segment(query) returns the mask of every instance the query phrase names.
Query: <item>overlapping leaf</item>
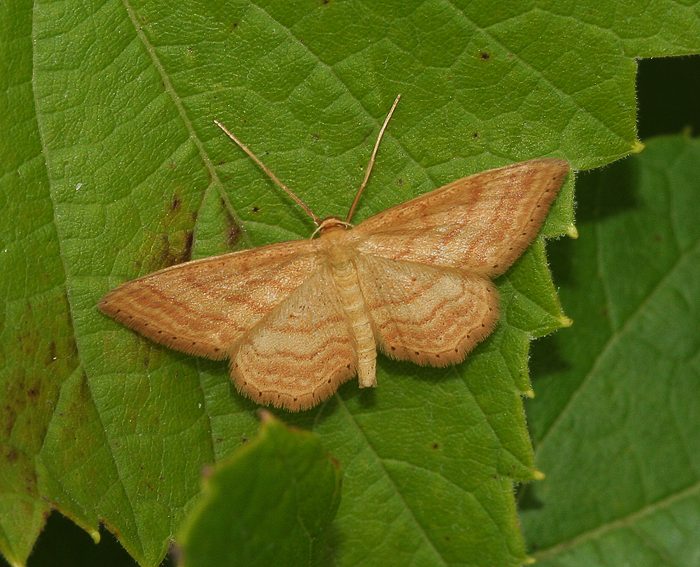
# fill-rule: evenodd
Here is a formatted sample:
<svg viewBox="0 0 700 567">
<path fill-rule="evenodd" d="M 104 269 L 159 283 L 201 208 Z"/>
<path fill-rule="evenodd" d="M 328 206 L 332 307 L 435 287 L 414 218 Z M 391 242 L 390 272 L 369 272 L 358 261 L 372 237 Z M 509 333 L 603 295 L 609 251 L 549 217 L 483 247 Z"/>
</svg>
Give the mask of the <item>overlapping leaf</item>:
<svg viewBox="0 0 700 567">
<path fill-rule="evenodd" d="M 262 430 L 256 438 L 207 472 L 203 489 L 203 496 L 181 531 L 180 540 L 182 563 L 190 567 L 217 565 L 247 567 L 277 565 L 315 565 L 325 561 L 331 534 L 330 526 L 340 499 L 341 475 L 340 468 L 323 450 L 317 436 L 306 432 L 291 430 L 264 412 Z"/>
<path fill-rule="evenodd" d="M 528 487 L 522 501 L 524 525 L 538 562 L 545 566 L 636 565 L 694 565 L 700 557 L 700 547 L 695 536 L 700 520 L 700 439 L 697 434 L 700 423 L 700 226 L 696 220 L 700 202 L 700 142 L 681 137 L 652 140 L 644 152 L 605 171 L 587 176 L 579 188 L 580 238 L 574 250 L 566 244 L 555 248 L 554 267 L 561 266 L 561 294 L 576 322 L 576 334 L 568 331 L 545 341 L 535 351 L 541 377 L 536 386 L 542 394 L 530 404 L 539 465 L 547 474 L 546 482 Z"/>
</svg>

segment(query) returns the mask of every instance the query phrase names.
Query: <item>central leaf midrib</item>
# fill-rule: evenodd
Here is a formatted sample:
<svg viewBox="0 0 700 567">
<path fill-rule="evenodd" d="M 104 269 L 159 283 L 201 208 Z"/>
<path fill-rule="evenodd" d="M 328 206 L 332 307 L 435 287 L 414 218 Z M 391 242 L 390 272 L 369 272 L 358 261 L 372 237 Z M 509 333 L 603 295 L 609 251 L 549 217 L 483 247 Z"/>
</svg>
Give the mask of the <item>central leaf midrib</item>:
<svg viewBox="0 0 700 567">
<path fill-rule="evenodd" d="M 611 334 L 592 363 L 589 370 L 582 378 L 578 386 L 571 394 L 559 413 L 548 428 L 542 435 L 535 449 L 536 455 L 541 452 L 541 448 L 548 440 L 564 418 L 569 412 L 574 401 L 585 389 L 586 385 L 591 378 L 596 375 L 599 367 L 606 358 L 609 352 L 634 326 L 634 321 L 641 316 L 645 308 L 657 293 L 663 289 L 687 256 L 694 254 L 700 249 L 700 239 L 683 251 L 661 279 L 657 283 L 651 291 L 642 299 L 634 310 L 630 312 L 622 326 Z"/>
</svg>

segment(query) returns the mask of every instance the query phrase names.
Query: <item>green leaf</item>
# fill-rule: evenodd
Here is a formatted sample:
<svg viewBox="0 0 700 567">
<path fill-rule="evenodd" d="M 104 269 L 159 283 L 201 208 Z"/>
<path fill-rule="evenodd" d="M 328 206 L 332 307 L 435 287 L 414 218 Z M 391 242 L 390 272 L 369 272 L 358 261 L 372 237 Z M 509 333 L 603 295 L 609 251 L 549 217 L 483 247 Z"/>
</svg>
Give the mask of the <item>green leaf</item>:
<svg viewBox="0 0 700 567">
<path fill-rule="evenodd" d="M 34 101 L 31 80 L 31 4 L 23 10 L 10 8 L 5 3 L 0 8 L 0 112 L 0 244 L 0 291 L 3 307 L 0 311 L 0 550 L 11 563 L 20 564 L 25 560 L 51 509 L 50 503 L 40 497 L 34 460 L 41 447 L 61 385 L 76 369 L 78 363 L 63 264 L 59 251 L 59 241 L 41 144 L 36 131 Z M 22 13 L 27 17 L 13 18 Z"/>
<path fill-rule="evenodd" d="M 546 481 L 529 486 L 522 499 L 524 528 L 539 566 L 633 565 L 637 566 L 696 565 L 700 559 L 700 544 L 695 536 L 700 522 L 700 299 L 700 191 L 700 141 L 681 137 L 653 139 L 642 154 L 580 179 L 578 212 L 580 236 L 574 247 L 567 241 L 553 248 L 553 263 L 562 298 L 576 325 L 542 342 L 535 351 L 538 396 L 528 407 L 535 440 L 537 464 L 547 475 Z"/>
<path fill-rule="evenodd" d="M 310 235 L 310 222 L 211 124 L 214 117 L 228 125 L 322 216 L 346 211 L 381 120 L 397 92 L 405 95 L 381 150 L 374 176 L 358 210 L 357 221 L 451 180 L 484 169 L 542 155 L 561 155 L 580 168 L 610 162 L 635 147 L 634 56 L 697 51 L 700 25 L 693 9 L 667 2 L 632 2 L 626 10 L 578 3 L 573 14 L 560 3 L 417 2 L 303 1 L 232 2 L 214 6 L 152 2 L 89 3 L 16 0 L 0 4 L 1 80 L 0 124 L 6 143 L 0 145 L 0 282 L 5 308 L 0 317 L 0 451 L 0 550 L 14 564 L 24 563 L 50 509 L 55 508 L 97 537 L 101 521 L 141 565 L 157 564 L 199 496 L 199 469 L 231 453 L 255 428 L 254 405 L 240 398 L 229 384 L 225 364 L 194 359 L 151 344 L 101 316 L 94 305 L 114 285 L 186 258 Z M 519 396 L 530 389 L 527 367 L 528 341 L 563 324 L 540 242 L 499 283 L 504 314 L 498 332 L 460 367 L 437 370 L 380 360 L 377 391 L 361 393 L 350 383 L 327 405 L 289 420 L 318 434 L 347 471 L 343 497 L 334 526 L 341 543 L 333 551 L 337 564 L 378 563 L 517 565 L 525 557 L 512 495 L 513 482 L 533 478 L 532 455 Z M 569 183 L 544 229 L 548 236 L 572 230 L 572 187 Z"/>
<path fill-rule="evenodd" d="M 218 463 L 205 479 L 202 498 L 189 517 L 178 540 L 182 543 L 184 565 L 191 567 L 217 565 L 223 566 L 320 565 L 330 526 L 340 502 L 341 473 L 337 463 L 332 461 L 323 449 L 316 435 L 288 428 L 267 414 L 260 433 L 256 438 Z"/>
</svg>

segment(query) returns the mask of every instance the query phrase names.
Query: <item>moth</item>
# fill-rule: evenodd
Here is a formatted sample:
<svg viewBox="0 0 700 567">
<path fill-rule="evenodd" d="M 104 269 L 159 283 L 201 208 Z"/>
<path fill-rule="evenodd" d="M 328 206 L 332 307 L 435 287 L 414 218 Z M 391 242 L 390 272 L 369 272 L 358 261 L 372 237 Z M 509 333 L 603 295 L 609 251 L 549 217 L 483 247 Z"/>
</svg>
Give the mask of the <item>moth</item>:
<svg viewBox="0 0 700 567">
<path fill-rule="evenodd" d="M 492 279 L 504 273 L 535 238 L 570 168 L 562 159 L 534 159 L 466 177 L 373 216 L 354 227 L 349 223 L 368 181 L 384 133 L 401 95 L 395 100 L 380 129 L 362 181 L 346 217 L 320 218 L 273 173 L 260 159 L 220 122 L 214 121 L 258 166 L 310 216 L 317 228 L 310 239 L 285 242 L 183 263 L 125 283 L 107 294 L 98 306 L 105 314 L 154 341 L 183 352 L 212 359 L 229 359 L 230 374 L 238 390 L 256 402 L 296 411 L 313 407 L 335 393 L 339 386 L 357 374 L 360 388 L 376 386 L 377 347 L 388 357 L 436 367 L 460 363 L 473 348 L 493 331 L 499 317 L 498 295 Z"/>
</svg>

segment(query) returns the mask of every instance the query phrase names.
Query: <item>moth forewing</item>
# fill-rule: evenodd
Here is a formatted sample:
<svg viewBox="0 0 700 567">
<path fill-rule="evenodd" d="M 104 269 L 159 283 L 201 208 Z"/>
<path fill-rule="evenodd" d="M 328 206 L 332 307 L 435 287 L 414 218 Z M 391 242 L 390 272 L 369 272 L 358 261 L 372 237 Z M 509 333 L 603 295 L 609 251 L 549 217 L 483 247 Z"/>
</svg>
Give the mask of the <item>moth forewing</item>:
<svg viewBox="0 0 700 567">
<path fill-rule="evenodd" d="M 362 233 L 362 242 L 357 249 L 361 252 L 386 258 L 460 269 L 492 278 L 504 272 L 522 253 L 537 235 L 550 207 L 569 171 L 568 162 L 552 158 L 544 158 L 519 163 L 483 172 L 457 180 L 431 192 L 377 214 L 359 225 L 356 230 Z"/>
<path fill-rule="evenodd" d="M 106 294 L 99 304 L 100 311 L 156 342 L 187 353 L 214 359 L 228 358 L 231 346 L 307 279 L 318 266 L 318 257 L 314 254 L 319 244 L 315 241 L 304 240 L 282 243 L 193 261 L 173 266 L 123 284 Z"/>
</svg>

